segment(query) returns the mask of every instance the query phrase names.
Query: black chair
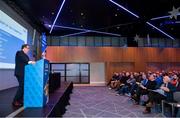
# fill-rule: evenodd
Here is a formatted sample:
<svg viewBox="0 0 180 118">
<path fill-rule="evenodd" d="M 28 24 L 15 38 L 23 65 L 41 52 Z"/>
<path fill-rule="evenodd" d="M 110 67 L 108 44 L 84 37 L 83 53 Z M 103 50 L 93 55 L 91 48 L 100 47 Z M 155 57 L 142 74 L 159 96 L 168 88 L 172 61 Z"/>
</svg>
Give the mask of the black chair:
<svg viewBox="0 0 180 118">
<path fill-rule="evenodd" d="M 171 106 L 171 116 L 174 117 L 175 116 L 174 112 L 175 114 L 175 108 L 180 108 L 180 91 L 175 91 L 177 92 L 174 92 L 173 96 L 174 94 L 174 102 L 170 102 L 163 100 L 162 101 L 162 115 L 165 116 L 165 104 L 167 104 Z"/>
</svg>

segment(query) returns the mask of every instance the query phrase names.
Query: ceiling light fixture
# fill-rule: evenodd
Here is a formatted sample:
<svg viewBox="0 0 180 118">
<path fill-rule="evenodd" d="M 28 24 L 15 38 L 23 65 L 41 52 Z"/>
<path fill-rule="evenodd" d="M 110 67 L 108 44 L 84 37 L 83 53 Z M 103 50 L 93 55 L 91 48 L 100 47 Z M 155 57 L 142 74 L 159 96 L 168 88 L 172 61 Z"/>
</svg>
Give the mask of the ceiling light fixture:
<svg viewBox="0 0 180 118">
<path fill-rule="evenodd" d="M 117 3 L 112 0 L 108 0 L 111 2 L 121 8 L 129 13 L 137 18 L 141 18 L 139 16 L 127 9 L 123 6 Z M 160 29 L 155 26 L 149 22 L 146 22 L 148 25 L 154 28 L 168 37 L 174 40 L 174 38 Z M 169 15 L 169 17 L 170 17 L 170 16 Z"/>
<path fill-rule="evenodd" d="M 66 37 L 78 35 L 83 34 L 88 32 L 90 31 L 84 31 L 82 32 L 74 33 L 61 36 L 60 35 L 61 38 Z"/>
<path fill-rule="evenodd" d="M 160 29 L 155 26 L 149 22 L 146 22 L 148 25 L 154 28 L 165 35 L 171 39 L 176 40 L 174 38 Z"/>
<path fill-rule="evenodd" d="M 166 16 L 155 17 L 153 18 L 149 20 L 157 20 L 165 18 L 170 18 L 170 15 L 168 15 Z M 178 14 L 176 15 L 179 16 L 180 14 L 180 13 Z"/>
<path fill-rule="evenodd" d="M 137 18 L 139 18 L 139 16 L 129 10 L 123 6 L 117 3 L 112 0 L 108 0 L 111 2 L 121 8 L 129 13 Z"/>
<path fill-rule="evenodd" d="M 64 5 L 65 1 L 66 0 L 63 0 L 63 1 L 58 12 L 54 21 L 51 27 L 50 32 L 51 33 L 53 29 L 58 17 L 59 17 L 59 15 Z"/>
<path fill-rule="evenodd" d="M 111 33 L 103 32 L 91 30 L 84 30 L 86 31 L 75 33 L 69 34 L 61 36 L 59 37 L 65 37 L 78 35 L 86 33 L 91 32 L 102 34 L 110 35 L 117 36 L 118 37 L 122 35 Z"/>
<path fill-rule="evenodd" d="M 110 35 L 120 37 L 121 35 L 113 33 L 105 32 L 98 31 L 96 30 L 92 30 L 81 28 L 68 27 L 66 26 L 54 25 L 54 27 L 57 27 L 67 29 L 75 30 L 84 31 L 83 33 L 92 32 L 102 34 Z M 44 25 L 48 25 L 50 24 L 46 24 Z"/>
</svg>

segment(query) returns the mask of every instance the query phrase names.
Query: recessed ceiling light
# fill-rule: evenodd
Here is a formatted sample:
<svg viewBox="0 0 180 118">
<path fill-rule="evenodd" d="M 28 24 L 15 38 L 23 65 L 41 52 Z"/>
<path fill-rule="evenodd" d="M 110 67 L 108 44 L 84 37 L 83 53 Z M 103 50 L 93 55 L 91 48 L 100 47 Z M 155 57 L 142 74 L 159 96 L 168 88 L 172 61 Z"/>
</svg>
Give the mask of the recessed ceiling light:
<svg viewBox="0 0 180 118">
<path fill-rule="evenodd" d="M 85 14 L 81 12 L 81 16 L 83 16 Z"/>
<path fill-rule="evenodd" d="M 118 16 L 116 13 L 115 16 Z"/>
</svg>

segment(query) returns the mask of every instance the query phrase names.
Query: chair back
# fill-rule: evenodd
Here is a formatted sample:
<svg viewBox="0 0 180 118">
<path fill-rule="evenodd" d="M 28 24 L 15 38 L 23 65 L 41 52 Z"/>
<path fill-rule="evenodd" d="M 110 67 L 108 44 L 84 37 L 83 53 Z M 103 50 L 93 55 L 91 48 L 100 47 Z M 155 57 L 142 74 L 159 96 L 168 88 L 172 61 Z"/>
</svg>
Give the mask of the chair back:
<svg viewBox="0 0 180 118">
<path fill-rule="evenodd" d="M 174 95 L 174 100 L 178 102 L 180 102 L 180 91 L 176 91 L 175 93 L 174 91 L 173 97 Z"/>
</svg>

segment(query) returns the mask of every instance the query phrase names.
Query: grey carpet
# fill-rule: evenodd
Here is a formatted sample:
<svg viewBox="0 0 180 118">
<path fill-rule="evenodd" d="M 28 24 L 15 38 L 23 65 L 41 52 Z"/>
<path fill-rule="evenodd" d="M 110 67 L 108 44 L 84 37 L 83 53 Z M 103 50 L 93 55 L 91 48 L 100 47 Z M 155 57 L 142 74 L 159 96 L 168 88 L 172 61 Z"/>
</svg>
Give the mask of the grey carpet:
<svg viewBox="0 0 180 118">
<path fill-rule="evenodd" d="M 130 100 L 130 98 L 126 96 L 116 96 L 116 94 L 114 90 L 109 90 L 108 87 L 87 87 L 81 86 L 83 87 L 74 87 L 73 92 L 71 95 L 70 104 L 70 105 L 66 107 L 67 110 L 63 117 L 102 117 L 100 118 L 105 117 L 162 117 L 161 113 L 154 112 L 156 111 L 152 109 L 152 113 L 150 114 L 143 114 L 144 107 L 139 105 L 134 105 L 132 100 Z"/>
</svg>

